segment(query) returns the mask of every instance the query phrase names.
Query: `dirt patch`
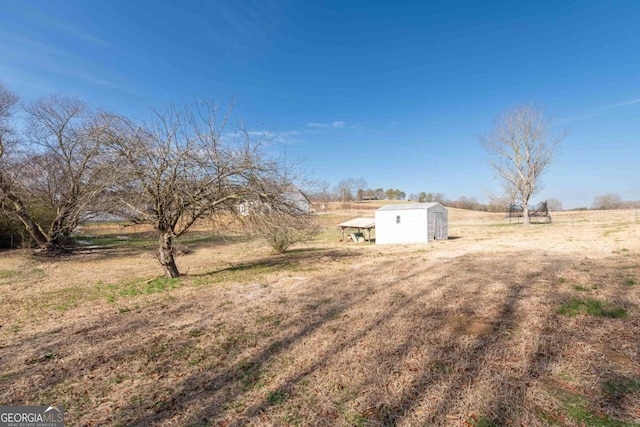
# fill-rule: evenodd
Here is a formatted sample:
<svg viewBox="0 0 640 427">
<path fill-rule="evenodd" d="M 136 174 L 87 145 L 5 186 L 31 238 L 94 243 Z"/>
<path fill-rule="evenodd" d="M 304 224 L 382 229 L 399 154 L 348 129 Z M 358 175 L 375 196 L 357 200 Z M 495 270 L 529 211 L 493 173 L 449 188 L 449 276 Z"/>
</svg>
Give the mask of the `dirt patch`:
<svg viewBox="0 0 640 427">
<path fill-rule="evenodd" d="M 489 333 L 493 331 L 494 327 L 491 322 L 485 319 L 474 317 L 451 316 L 447 318 L 446 322 L 453 330 L 455 334 L 461 334 L 475 336 L 481 336 Z"/>
</svg>

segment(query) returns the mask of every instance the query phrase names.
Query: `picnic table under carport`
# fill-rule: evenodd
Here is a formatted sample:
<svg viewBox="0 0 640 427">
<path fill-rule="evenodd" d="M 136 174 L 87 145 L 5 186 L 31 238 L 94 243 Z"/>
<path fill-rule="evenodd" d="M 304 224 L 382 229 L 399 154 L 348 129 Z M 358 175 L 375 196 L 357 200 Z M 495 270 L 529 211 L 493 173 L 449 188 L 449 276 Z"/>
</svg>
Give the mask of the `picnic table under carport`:
<svg viewBox="0 0 640 427">
<path fill-rule="evenodd" d="M 341 229 L 341 241 L 345 242 L 345 229 L 357 229 L 357 234 L 353 234 L 352 237 L 355 237 L 353 241 L 357 241 L 358 236 L 362 236 L 367 241 L 371 242 L 371 231 L 375 226 L 375 218 L 356 218 L 351 220 L 341 223 L 337 226 Z M 367 232 L 366 237 L 363 232 L 363 231 Z"/>
</svg>

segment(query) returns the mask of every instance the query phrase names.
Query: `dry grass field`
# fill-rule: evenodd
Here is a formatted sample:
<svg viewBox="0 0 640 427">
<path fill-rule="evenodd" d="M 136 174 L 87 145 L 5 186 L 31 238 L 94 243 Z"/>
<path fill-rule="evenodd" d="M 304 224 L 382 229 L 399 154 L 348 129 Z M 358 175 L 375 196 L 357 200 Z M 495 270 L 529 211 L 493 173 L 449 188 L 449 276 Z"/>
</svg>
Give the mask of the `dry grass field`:
<svg viewBox="0 0 640 427">
<path fill-rule="evenodd" d="M 0 252 L 0 401 L 3 405 L 66 404 L 66 423 L 71 426 L 307 426 L 504 426 L 640 426 L 640 225 L 633 211 L 557 213 L 552 224 L 516 225 L 496 214 L 450 210 L 450 240 L 414 245 L 376 245 L 339 242 L 338 222 L 373 211 L 355 205 L 352 211 L 317 216 L 327 228 L 315 241 L 296 246 L 287 255 L 273 255 L 263 243 L 234 236 L 215 236 L 202 229 L 181 240 L 187 252 L 177 259 L 184 276 L 173 280 L 163 279 L 148 235 L 143 229 L 121 229 L 116 226 L 84 227 L 80 238 L 100 247 L 60 259 L 42 258 L 20 251 Z"/>
</svg>

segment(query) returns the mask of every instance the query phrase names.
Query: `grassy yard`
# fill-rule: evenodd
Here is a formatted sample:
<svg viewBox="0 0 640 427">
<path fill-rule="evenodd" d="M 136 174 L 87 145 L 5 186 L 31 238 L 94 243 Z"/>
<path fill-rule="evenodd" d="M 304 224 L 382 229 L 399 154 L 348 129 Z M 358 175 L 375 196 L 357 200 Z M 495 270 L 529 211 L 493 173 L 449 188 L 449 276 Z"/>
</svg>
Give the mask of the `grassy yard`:
<svg viewBox="0 0 640 427">
<path fill-rule="evenodd" d="M 78 237 L 86 248 L 66 258 L 52 259 L 17 251 L 0 253 L 0 399 L 3 405 L 65 404 L 67 426 L 233 426 L 237 425 L 402 426 L 430 425 L 453 426 L 640 426 L 640 227 L 631 211 L 558 213 L 551 224 L 535 224 L 525 228 L 494 214 L 450 210 L 450 240 L 413 245 L 382 245 L 342 243 L 336 224 L 356 216 L 374 216 L 371 208 L 354 206 L 351 211 L 319 215 L 326 229 L 315 241 L 295 246 L 287 255 L 273 255 L 262 242 L 200 229 L 180 241 L 184 254 L 176 259 L 184 276 L 166 280 L 153 254 L 154 238 L 146 230 L 113 226 L 85 227 Z"/>
</svg>

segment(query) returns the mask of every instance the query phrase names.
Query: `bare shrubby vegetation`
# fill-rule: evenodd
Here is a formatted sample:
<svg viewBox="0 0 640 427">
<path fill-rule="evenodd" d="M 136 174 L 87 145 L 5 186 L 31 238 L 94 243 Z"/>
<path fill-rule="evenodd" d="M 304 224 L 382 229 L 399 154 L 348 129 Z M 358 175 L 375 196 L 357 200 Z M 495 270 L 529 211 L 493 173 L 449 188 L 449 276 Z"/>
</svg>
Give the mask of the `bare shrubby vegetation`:
<svg viewBox="0 0 640 427">
<path fill-rule="evenodd" d="M 248 216 L 245 222 L 249 234 L 265 240 L 275 253 L 284 254 L 292 246 L 297 243 L 306 242 L 319 232 L 319 226 L 316 220 L 309 215 L 291 213 L 286 212 L 273 212 L 269 214 L 264 214 L 254 213 Z"/>
</svg>

